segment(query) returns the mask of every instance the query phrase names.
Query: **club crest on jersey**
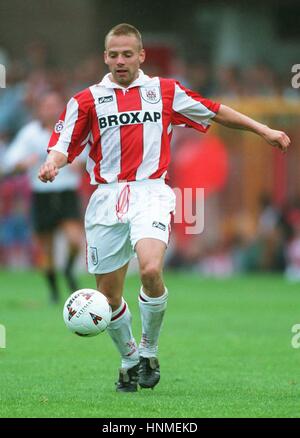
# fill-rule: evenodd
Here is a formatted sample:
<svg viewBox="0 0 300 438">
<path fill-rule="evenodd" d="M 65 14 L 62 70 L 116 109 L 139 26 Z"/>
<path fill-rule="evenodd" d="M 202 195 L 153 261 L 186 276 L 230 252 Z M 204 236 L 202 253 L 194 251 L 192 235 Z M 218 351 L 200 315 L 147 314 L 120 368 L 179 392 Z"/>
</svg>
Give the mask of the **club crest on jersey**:
<svg viewBox="0 0 300 438">
<path fill-rule="evenodd" d="M 158 103 L 161 99 L 160 91 L 159 87 L 143 87 L 139 89 L 142 97 L 145 101 L 153 104 Z"/>
<path fill-rule="evenodd" d="M 63 120 L 59 120 L 55 125 L 54 130 L 55 133 L 60 133 L 63 129 L 64 125 L 64 121 Z"/>
</svg>

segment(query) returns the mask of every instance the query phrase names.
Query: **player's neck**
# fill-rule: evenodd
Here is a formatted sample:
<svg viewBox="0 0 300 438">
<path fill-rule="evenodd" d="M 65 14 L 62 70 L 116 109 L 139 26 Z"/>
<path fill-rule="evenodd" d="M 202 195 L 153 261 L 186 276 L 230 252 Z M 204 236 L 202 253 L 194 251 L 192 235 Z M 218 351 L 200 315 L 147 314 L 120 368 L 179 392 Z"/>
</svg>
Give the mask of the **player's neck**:
<svg viewBox="0 0 300 438">
<path fill-rule="evenodd" d="M 111 72 L 109 75 L 109 77 L 110 81 L 125 89 L 127 89 L 139 76 L 139 69 L 134 77 L 129 83 L 125 84 L 120 83 L 117 81 L 115 79 L 112 74 Z"/>
</svg>

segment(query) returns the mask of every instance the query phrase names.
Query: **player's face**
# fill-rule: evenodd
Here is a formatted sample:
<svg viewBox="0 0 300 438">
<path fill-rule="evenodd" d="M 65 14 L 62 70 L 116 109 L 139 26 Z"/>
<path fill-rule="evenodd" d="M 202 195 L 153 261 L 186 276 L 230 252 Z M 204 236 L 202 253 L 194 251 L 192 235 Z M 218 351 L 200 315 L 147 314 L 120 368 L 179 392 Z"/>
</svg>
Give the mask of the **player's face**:
<svg viewBox="0 0 300 438">
<path fill-rule="evenodd" d="M 133 35 L 123 35 L 121 36 L 112 36 L 108 38 L 106 49 L 104 53 L 104 61 L 108 66 L 113 78 L 113 81 L 118 84 L 125 87 L 131 84 L 138 76 L 138 72 L 140 65 L 145 59 L 145 51 L 139 47 L 138 39 Z"/>
</svg>

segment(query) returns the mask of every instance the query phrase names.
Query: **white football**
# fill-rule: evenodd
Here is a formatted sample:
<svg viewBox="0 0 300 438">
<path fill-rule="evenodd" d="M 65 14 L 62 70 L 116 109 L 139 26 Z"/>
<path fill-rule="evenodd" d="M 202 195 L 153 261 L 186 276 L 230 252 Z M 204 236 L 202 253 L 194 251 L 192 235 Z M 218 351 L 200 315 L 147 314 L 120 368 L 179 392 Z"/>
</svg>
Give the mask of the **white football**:
<svg viewBox="0 0 300 438">
<path fill-rule="evenodd" d="M 98 291 L 93 289 L 81 289 L 71 294 L 69 298 L 66 300 L 63 311 L 63 316 L 66 326 L 74 333 L 80 336 L 94 336 L 104 331 L 110 323 L 112 311 L 106 297 Z"/>
</svg>

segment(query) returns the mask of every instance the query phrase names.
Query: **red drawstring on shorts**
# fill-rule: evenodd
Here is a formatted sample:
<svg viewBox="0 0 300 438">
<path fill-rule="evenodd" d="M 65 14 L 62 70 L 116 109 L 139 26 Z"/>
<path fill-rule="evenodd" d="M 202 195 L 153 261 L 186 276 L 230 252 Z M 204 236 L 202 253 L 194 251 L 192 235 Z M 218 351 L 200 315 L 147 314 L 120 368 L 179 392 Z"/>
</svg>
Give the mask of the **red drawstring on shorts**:
<svg viewBox="0 0 300 438">
<path fill-rule="evenodd" d="M 119 220 L 121 220 L 124 214 L 128 213 L 129 203 L 130 188 L 129 184 L 126 184 L 126 185 L 122 190 L 118 198 L 116 206 L 116 214 Z"/>
</svg>

